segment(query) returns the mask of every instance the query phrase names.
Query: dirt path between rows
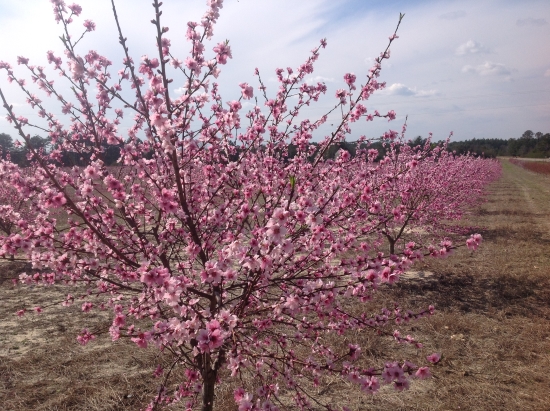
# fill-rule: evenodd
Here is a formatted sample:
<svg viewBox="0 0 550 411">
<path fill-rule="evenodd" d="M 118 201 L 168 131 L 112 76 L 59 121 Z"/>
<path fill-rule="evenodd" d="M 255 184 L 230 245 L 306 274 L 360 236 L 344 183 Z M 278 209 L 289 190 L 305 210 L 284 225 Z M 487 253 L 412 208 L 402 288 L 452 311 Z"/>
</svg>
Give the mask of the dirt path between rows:
<svg viewBox="0 0 550 411">
<path fill-rule="evenodd" d="M 546 229 L 548 237 L 550 234 L 550 177 L 543 175 L 534 173 L 518 167 L 507 162 L 503 162 L 506 171 L 508 167 L 515 167 L 519 170 L 515 170 L 511 179 L 522 191 L 526 202 L 536 222 Z"/>
</svg>

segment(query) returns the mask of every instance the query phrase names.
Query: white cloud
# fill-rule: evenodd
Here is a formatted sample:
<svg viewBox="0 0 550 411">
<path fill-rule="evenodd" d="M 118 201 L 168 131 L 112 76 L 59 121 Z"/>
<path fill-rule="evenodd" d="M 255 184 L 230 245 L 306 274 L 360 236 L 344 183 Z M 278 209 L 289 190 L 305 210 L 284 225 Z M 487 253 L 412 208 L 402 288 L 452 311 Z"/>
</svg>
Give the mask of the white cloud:
<svg viewBox="0 0 550 411">
<path fill-rule="evenodd" d="M 547 69 L 544 74 L 545 77 L 550 77 L 550 69 Z"/>
<path fill-rule="evenodd" d="M 420 90 L 416 92 L 415 97 L 428 97 L 437 95 L 440 93 L 436 90 L 432 89 L 433 90 Z"/>
<path fill-rule="evenodd" d="M 522 19 L 518 19 L 516 23 L 519 26 L 542 26 L 548 24 L 548 22 L 543 18 L 535 18 L 529 17 Z"/>
<path fill-rule="evenodd" d="M 476 66 L 467 65 L 462 68 L 462 73 L 470 73 L 477 74 L 482 76 L 497 75 L 508 75 L 512 72 L 504 64 L 500 63 L 494 63 L 488 61 L 483 64 Z"/>
<path fill-rule="evenodd" d="M 432 96 L 437 94 L 437 90 L 418 90 L 415 88 L 410 88 L 403 84 L 399 83 L 394 83 L 386 89 L 386 93 L 390 95 L 412 96 L 419 97 L 423 97 Z"/>
<path fill-rule="evenodd" d="M 305 79 L 305 82 L 308 84 L 316 84 L 320 82 L 328 83 L 332 83 L 335 82 L 335 79 L 331 77 L 317 76 L 313 77 L 310 77 Z"/>
<path fill-rule="evenodd" d="M 462 44 L 457 48 L 456 53 L 458 55 L 476 54 L 483 53 L 488 53 L 489 51 L 484 45 L 476 41 L 472 40 L 468 40 L 467 42 Z"/>
<path fill-rule="evenodd" d="M 387 90 L 388 94 L 393 95 L 411 96 L 415 94 L 415 91 L 401 83 L 395 83 L 388 87 Z"/>
<path fill-rule="evenodd" d="M 454 20 L 465 17 L 466 16 L 466 12 L 464 10 L 460 10 L 458 11 L 454 11 L 445 13 L 440 15 L 439 17 L 442 19 L 450 20 Z"/>
</svg>

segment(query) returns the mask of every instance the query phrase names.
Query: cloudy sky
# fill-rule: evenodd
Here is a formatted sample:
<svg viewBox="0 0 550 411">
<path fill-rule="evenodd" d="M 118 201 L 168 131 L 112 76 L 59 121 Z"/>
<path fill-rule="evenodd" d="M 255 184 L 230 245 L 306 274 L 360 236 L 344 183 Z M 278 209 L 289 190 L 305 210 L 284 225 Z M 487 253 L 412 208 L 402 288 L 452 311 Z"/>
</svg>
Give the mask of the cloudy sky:
<svg viewBox="0 0 550 411">
<path fill-rule="evenodd" d="M 550 2 L 546 0 L 459 0 L 226 0 L 210 48 L 218 41 L 229 39 L 234 54 L 218 80 L 225 99 L 238 97 L 238 83 L 245 81 L 257 85 L 253 72 L 257 66 L 272 95 L 277 89 L 274 72 L 277 67 L 298 67 L 321 38 L 327 38 L 328 45 L 321 55 L 310 81 L 324 80 L 329 88 L 328 97 L 307 110 L 307 115 L 315 118 L 334 105 L 334 90 L 343 87 L 343 75 L 350 71 L 363 81 L 376 56 L 384 49 L 401 13 L 406 14 L 398 34 L 400 38 L 392 45 L 390 60 L 386 60 L 379 80 L 387 83 L 387 89 L 374 95 L 367 103 L 369 112 L 395 110 L 398 118 L 390 123 L 382 120 L 355 125 L 350 141 L 362 134 L 375 138 L 390 128 L 398 131 L 408 114 L 408 138 L 433 132 L 435 139 L 444 139 L 453 130 L 455 140 L 478 138 L 518 138 L 526 129 L 550 133 Z M 16 64 L 17 55 L 27 56 L 35 65 L 46 65 L 45 51 L 54 49 L 61 56 L 60 28 L 53 19 L 49 0 L 0 0 L 0 60 L 12 63 L 23 78 L 25 73 Z M 113 61 L 117 70 L 121 67 L 121 56 L 109 0 L 80 0 L 84 10 L 80 19 L 71 25 L 79 33 L 83 19 L 92 19 L 97 25 L 97 30 L 84 38 L 80 54 L 93 48 Z M 154 55 L 154 26 L 148 22 L 152 17 L 151 0 L 115 0 L 123 29 L 135 62 L 144 54 Z M 170 27 L 171 51 L 183 60 L 189 47 L 184 36 L 187 21 L 200 19 L 205 7 L 205 0 L 164 0 L 163 25 Z M 37 118 L 24 103 L 25 99 L 0 73 L 0 86 L 18 113 L 32 120 Z M 15 136 L 15 132 L 1 114 L 0 131 Z M 333 114 L 329 122 L 337 121 L 338 114 Z M 52 104 L 52 112 L 63 115 Z M 173 93 L 179 87 L 174 81 Z"/>
</svg>

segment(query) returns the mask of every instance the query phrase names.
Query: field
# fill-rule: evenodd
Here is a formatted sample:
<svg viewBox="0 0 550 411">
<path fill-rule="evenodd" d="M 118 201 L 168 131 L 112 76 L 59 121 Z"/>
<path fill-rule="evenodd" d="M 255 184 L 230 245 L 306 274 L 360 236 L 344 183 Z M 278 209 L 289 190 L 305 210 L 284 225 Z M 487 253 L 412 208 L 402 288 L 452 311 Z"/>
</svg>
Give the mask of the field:
<svg viewBox="0 0 550 411">
<path fill-rule="evenodd" d="M 432 368 L 433 379 L 413 382 L 410 391 L 399 393 L 387 386 L 372 398 L 351 390 L 351 383 L 327 380 L 315 391 L 318 398 L 340 406 L 345 398 L 354 410 L 549 410 L 548 389 L 550 385 L 550 250 L 550 176 L 534 173 L 503 160 L 503 177 L 489 188 L 486 202 L 470 214 L 464 224 L 477 226 L 485 241 L 474 254 L 463 247 L 446 259 L 427 259 L 414 268 L 417 272 L 382 293 L 374 303 L 399 301 L 404 308 L 421 308 L 433 303 L 438 311 L 433 317 L 403 326 L 402 333 L 413 335 L 426 344 L 422 350 L 397 345 L 393 341 L 370 335 L 353 336 L 363 347 L 365 361 L 378 364 L 385 359 L 410 359 L 419 363 L 428 352 L 443 353 L 443 360 Z M 19 320 L 14 312 L 20 308 L 62 301 L 67 292 L 61 288 L 30 288 L 14 287 L 9 279 L 25 268 L 15 263 L 3 263 L 0 267 L 0 400 L 2 410 L 134 410 L 144 406 L 154 394 L 156 381 L 151 372 L 161 360 L 155 350 L 140 350 L 123 340 L 113 344 L 104 335 L 83 348 L 74 337 L 82 329 L 70 314 L 80 311 L 79 303 L 67 309 L 56 304 L 40 315 L 29 313 Z M 88 326 L 100 328 L 109 326 L 108 315 L 89 314 Z M 229 389 L 225 389 L 217 400 L 217 410 L 236 410 L 230 401 Z"/>
<path fill-rule="evenodd" d="M 546 160 L 521 159 L 514 158 L 510 158 L 510 162 L 516 165 L 531 171 L 542 174 L 550 175 L 550 161 Z"/>
</svg>

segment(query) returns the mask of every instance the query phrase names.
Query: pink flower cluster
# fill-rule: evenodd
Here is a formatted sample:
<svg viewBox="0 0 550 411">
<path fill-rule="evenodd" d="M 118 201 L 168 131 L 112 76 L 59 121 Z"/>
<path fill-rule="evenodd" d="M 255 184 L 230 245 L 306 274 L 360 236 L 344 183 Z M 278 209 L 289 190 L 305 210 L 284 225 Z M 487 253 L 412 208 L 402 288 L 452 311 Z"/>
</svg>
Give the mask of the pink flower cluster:
<svg viewBox="0 0 550 411">
<path fill-rule="evenodd" d="M 124 336 L 139 347 L 155 347 L 173 356 L 173 362 L 186 370 L 175 391 L 169 379 L 149 407 L 183 401 L 188 409 L 213 407 L 215 389 L 224 367 L 239 382 L 252 375 L 256 390 L 243 386 L 234 392 L 238 410 L 276 410 L 282 385 L 300 410 L 314 407 L 303 390 L 308 380 L 318 385 L 327 376 L 338 376 L 358 384 L 360 391 L 374 394 L 382 384 L 392 384 L 398 391 L 408 388 L 410 379 L 430 377 L 428 367 L 390 361 L 367 369 L 359 344 L 333 344 L 325 337 L 329 332 L 353 339 L 359 332 L 371 332 L 423 349 L 414 337 L 389 329 L 434 313 L 432 305 L 416 312 L 396 306 L 371 310 L 364 303 L 387 284 L 392 284 L 420 258 L 447 256 L 470 232 L 451 231 L 447 223 L 478 202 L 485 186 L 500 175 L 497 162 L 447 153 L 445 145 L 410 147 L 402 134 L 390 129 L 382 137 L 385 153 L 378 152 L 364 136 L 358 139 L 355 154 L 341 149 L 332 159 L 327 154 L 350 136 L 353 123 L 382 117 L 392 121 L 397 114 L 367 110 L 366 99 L 386 85 L 377 81 L 384 60 L 391 56 L 386 47 L 366 76 L 347 73 L 334 99 L 334 108 L 315 120 L 306 119 L 303 112 L 327 93 L 326 84 L 306 81 L 327 41 L 322 40 L 301 66 L 275 70 L 278 89 L 270 95 L 257 69 L 259 97 L 247 82 L 240 83 L 240 95 L 224 101 L 214 80 L 232 55 L 228 41 L 216 43 L 209 58 L 205 42 L 212 37 L 223 0 L 210 0 L 201 22 L 188 22 L 186 36 L 192 47 L 183 61 L 172 56 L 166 27 L 161 26 L 161 2 L 154 0 L 157 55 L 134 63 L 119 27 L 124 56 L 117 78 L 111 77 L 110 61 L 93 50 L 79 56 L 76 36 L 65 37 L 66 61 L 48 52 L 48 60 L 66 83 L 71 99 L 65 99 L 41 67 L 31 66 L 23 56 L 18 62 L 25 66 L 38 92 L 59 102 L 63 121 L 15 75 L 9 64 L 0 62 L 10 81 L 22 89 L 52 141 L 51 152 L 33 150 L 26 129 L 34 124 L 17 116 L 0 91 L 8 117 L 28 146 L 32 167 L 24 172 L 8 161 L 0 161 L 0 187 L 11 187 L 0 195 L 5 217 L 12 226 L 0 240 L 0 258 L 26 258 L 36 271 L 19 277 L 22 284 L 88 285 L 81 307 L 84 313 L 103 308 L 112 310 L 113 320 L 108 332 L 114 341 Z M 55 19 L 66 28 L 82 11 L 79 6 L 53 0 Z M 104 166 L 105 146 L 119 146 L 121 155 L 117 167 Z M 87 160 L 85 167 L 60 167 L 61 159 L 69 153 Z M 333 109 L 343 114 L 330 133 L 319 135 Z M 84 345 L 97 336 L 85 328 L 77 338 Z M 482 238 L 475 233 L 465 243 L 475 250 Z M 62 305 L 70 305 L 76 300 L 70 293 Z M 181 93 L 173 96 L 172 85 L 179 84 Z M 242 99 L 254 102 L 244 112 Z M 130 118 L 134 121 L 128 128 L 119 126 Z M 86 33 L 96 26 L 86 21 Z"/>
</svg>

